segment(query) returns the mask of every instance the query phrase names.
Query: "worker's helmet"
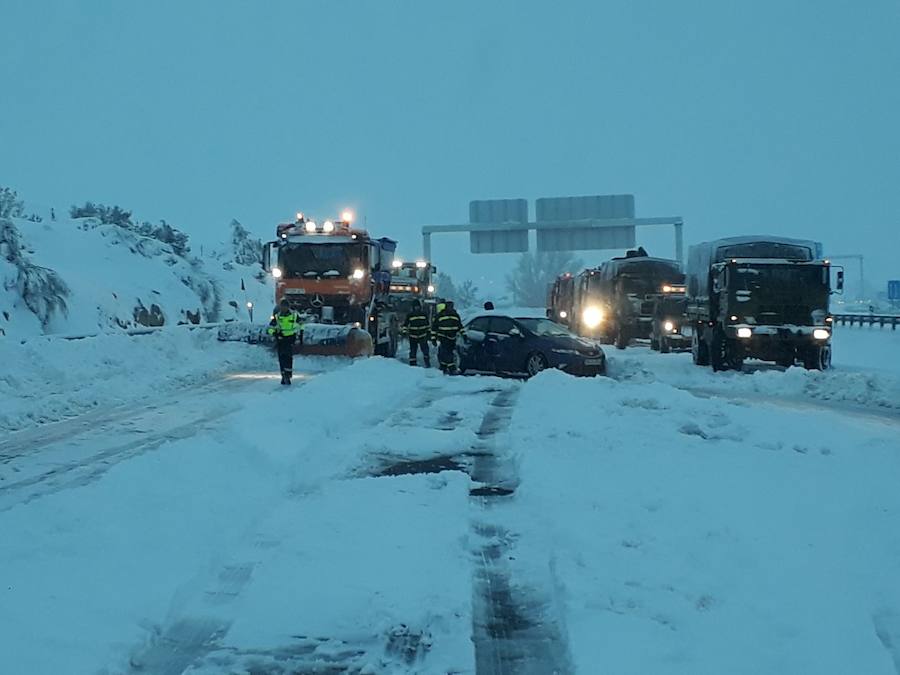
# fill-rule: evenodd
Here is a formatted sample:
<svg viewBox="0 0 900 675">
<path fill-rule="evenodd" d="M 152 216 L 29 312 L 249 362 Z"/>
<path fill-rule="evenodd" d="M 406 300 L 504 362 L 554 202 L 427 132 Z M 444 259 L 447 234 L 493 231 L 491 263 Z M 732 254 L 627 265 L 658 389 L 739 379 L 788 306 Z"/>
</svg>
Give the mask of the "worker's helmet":
<svg viewBox="0 0 900 675">
<path fill-rule="evenodd" d="M 443 302 L 438 302 L 440 303 L 437 303 L 435 308 L 437 313 L 438 313 L 442 312 L 445 308 L 447 303 Z"/>
<path fill-rule="evenodd" d="M 284 298 L 280 301 L 279 306 L 281 310 L 286 311 L 290 310 L 290 302 L 285 298 Z"/>
<path fill-rule="evenodd" d="M 420 300 L 416 299 L 414 299 L 411 304 L 412 309 L 415 311 L 420 311 L 422 308 L 422 304 Z"/>
<path fill-rule="evenodd" d="M 454 302 L 451 300 L 447 300 L 445 304 L 445 308 L 448 310 L 452 310 L 454 307 Z"/>
</svg>

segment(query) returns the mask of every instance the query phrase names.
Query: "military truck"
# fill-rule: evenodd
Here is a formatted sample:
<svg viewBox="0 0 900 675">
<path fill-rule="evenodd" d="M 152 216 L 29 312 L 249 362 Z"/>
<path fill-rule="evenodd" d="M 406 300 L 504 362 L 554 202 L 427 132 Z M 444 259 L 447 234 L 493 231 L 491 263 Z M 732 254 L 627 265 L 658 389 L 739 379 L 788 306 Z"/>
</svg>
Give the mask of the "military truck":
<svg viewBox="0 0 900 675">
<path fill-rule="evenodd" d="M 640 338 L 647 339 L 651 337 L 654 301 L 658 295 L 673 292 L 683 292 L 684 277 L 678 261 L 647 256 L 643 248 L 628 252 L 624 257 L 614 258 L 604 263 L 598 268 L 585 270 L 579 277 L 576 286 L 573 314 L 580 334 L 598 338 L 605 342 L 614 343 L 617 348 L 624 350 L 632 339 Z"/>
<path fill-rule="evenodd" d="M 575 279 L 571 273 L 564 273 L 556 278 L 548 290 L 548 297 L 546 313 L 548 319 L 568 326 L 572 320 L 575 284 Z"/>
<path fill-rule="evenodd" d="M 690 347 L 690 338 L 684 334 L 685 315 L 687 300 L 684 292 L 671 292 L 669 293 L 662 293 L 656 297 L 653 305 L 650 342 L 651 350 L 668 353 L 674 349 L 683 350 Z"/>
<path fill-rule="evenodd" d="M 689 250 L 687 272 L 687 299 L 685 333 L 690 335 L 693 360 L 696 365 L 711 365 L 714 370 L 740 369 L 746 357 L 766 360 L 787 367 L 799 360 L 808 369 L 824 370 L 830 366 L 833 321 L 829 311 L 829 302 L 832 291 L 832 265 L 822 257 L 822 246 L 820 242 L 762 235 L 720 239 L 691 246 Z M 835 292 L 843 289 L 843 268 L 835 267 Z"/>
</svg>

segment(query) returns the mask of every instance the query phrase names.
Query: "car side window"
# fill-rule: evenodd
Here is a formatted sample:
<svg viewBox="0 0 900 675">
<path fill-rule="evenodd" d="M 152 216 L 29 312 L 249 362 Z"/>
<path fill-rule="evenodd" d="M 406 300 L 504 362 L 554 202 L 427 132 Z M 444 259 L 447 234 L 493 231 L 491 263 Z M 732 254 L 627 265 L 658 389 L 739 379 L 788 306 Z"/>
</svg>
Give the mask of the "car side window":
<svg viewBox="0 0 900 675">
<path fill-rule="evenodd" d="M 509 335 L 511 330 L 515 326 L 515 322 L 511 318 L 505 317 L 491 317 L 490 320 L 488 332 L 503 335 Z"/>
<path fill-rule="evenodd" d="M 478 317 L 470 322 L 467 327 L 467 330 L 471 330 L 483 332 L 487 332 L 488 328 L 488 317 Z"/>
</svg>

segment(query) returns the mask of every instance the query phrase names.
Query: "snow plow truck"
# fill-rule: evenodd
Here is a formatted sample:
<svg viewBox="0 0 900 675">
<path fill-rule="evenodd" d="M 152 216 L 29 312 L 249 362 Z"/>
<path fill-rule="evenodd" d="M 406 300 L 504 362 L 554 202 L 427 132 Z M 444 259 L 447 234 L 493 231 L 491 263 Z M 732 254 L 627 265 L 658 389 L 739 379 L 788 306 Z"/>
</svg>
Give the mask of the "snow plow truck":
<svg viewBox="0 0 900 675">
<path fill-rule="evenodd" d="M 272 275 L 275 284 L 274 299 L 276 309 L 284 299 L 301 317 L 304 324 L 303 339 L 295 344 L 294 353 L 313 355 L 369 356 L 373 354 L 392 357 L 396 354 L 400 333 L 400 316 L 391 303 L 391 273 L 396 241 L 388 238 L 373 238 L 366 230 L 352 227 L 352 212 L 345 211 L 339 219 L 318 222 L 298 212 L 294 221 L 277 225 L 275 240 L 267 243 L 263 250 L 263 268 Z M 230 326 L 220 331 L 219 339 L 266 343 L 271 342 L 265 327 Z"/>
</svg>

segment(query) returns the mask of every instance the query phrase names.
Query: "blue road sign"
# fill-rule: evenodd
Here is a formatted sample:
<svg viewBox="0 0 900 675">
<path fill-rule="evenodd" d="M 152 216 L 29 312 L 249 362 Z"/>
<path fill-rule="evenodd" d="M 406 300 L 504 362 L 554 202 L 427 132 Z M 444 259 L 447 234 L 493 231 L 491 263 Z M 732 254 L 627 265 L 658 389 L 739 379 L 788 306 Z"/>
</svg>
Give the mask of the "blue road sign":
<svg viewBox="0 0 900 675">
<path fill-rule="evenodd" d="M 900 300 L 900 280 L 888 280 L 888 300 Z"/>
</svg>

